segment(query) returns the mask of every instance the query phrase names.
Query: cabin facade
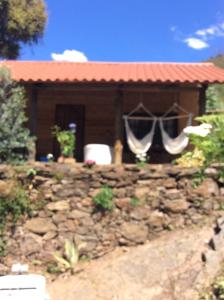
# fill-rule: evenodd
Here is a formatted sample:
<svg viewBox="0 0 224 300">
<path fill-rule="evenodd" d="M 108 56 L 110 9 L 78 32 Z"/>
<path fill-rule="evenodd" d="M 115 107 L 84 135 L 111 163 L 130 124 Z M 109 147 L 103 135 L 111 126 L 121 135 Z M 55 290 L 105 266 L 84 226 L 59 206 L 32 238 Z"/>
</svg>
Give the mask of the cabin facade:
<svg viewBox="0 0 224 300">
<path fill-rule="evenodd" d="M 118 163 L 123 162 L 127 163 L 134 162 L 134 157 L 127 145 L 123 117 L 135 108 L 139 103 L 143 103 L 150 112 L 157 116 L 163 115 L 175 102 L 194 116 L 200 115 L 205 112 L 205 94 L 208 84 L 215 83 L 224 83 L 224 71 L 209 63 L 185 63 L 94 63 L 46 62 L 18 62 L 3 62 L 11 71 L 13 78 L 23 84 L 27 92 L 28 101 L 27 112 L 29 120 L 29 127 L 33 135 L 37 136 L 37 159 L 52 152 L 56 157 L 59 155 L 58 146 L 52 135 L 52 127 L 56 124 L 63 129 L 68 129 L 69 123 L 76 123 L 77 127 L 76 138 L 76 149 L 75 156 L 78 161 L 83 161 L 83 149 L 86 144 L 106 144 L 115 149 L 114 162 Z M 152 146 L 149 151 L 150 161 L 158 163 L 167 162 L 175 158 L 166 152 L 161 142 L 160 130 L 157 124 Z M 167 126 L 168 134 L 175 136 L 186 126 L 186 119 L 174 119 Z M 144 125 L 136 121 L 132 125 L 137 134 L 143 135 L 149 124 Z M 177 116 L 182 112 L 174 110 L 170 115 Z"/>
</svg>

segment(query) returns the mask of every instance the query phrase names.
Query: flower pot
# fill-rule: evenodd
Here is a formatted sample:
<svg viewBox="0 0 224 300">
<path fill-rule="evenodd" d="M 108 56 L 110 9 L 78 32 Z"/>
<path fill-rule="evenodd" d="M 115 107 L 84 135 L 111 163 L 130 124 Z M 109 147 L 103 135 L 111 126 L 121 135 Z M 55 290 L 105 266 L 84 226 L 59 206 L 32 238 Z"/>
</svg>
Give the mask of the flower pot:
<svg viewBox="0 0 224 300">
<path fill-rule="evenodd" d="M 59 162 L 57 163 L 59 163 L 74 164 L 76 161 L 76 159 L 72 157 L 68 157 L 60 156 L 57 161 Z"/>
</svg>

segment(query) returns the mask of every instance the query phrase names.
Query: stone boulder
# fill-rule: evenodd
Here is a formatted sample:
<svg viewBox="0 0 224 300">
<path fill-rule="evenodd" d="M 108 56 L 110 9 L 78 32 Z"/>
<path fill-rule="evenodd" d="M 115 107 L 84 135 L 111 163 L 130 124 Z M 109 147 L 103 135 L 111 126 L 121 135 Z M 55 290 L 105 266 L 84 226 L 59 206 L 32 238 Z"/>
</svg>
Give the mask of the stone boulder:
<svg viewBox="0 0 224 300">
<path fill-rule="evenodd" d="M 55 231 L 57 230 L 56 226 L 55 226 L 50 218 L 33 218 L 35 219 L 28 220 L 25 224 L 25 228 L 29 230 L 31 232 L 42 235 L 46 234 L 46 233 L 51 231 Z"/>
</svg>

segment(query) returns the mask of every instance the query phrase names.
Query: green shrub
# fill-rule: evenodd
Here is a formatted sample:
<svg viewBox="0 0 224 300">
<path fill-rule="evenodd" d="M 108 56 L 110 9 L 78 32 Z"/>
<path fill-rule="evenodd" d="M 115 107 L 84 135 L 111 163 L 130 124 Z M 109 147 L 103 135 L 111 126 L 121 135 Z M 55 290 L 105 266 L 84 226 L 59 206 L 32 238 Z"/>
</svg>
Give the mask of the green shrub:
<svg viewBox="0 0 224 300">
<path fill-rule="evenodd" d="M 106 186 L 103 186 L 99 192 L 93 197 L 93 201 L 95 204 L 99 209 L 108 210 L 112 210 L 114 208 L 113 197 L 113 191 L 110 187 Z"/>
<path fill-rule="evenodd" d="M 75 133 L 69 130 L 61 130 L 56 124 L 53 128 L 53 136 L 55 136 L 60 146 L 60 151 L 62 156 L 63 155 L 65 157 L 73 157 L 75 148 Z"/>
<path fill-rule="evenodd" d="M 73 275 L 76 266 L 79 260 L 79 251 L 83 246 L 83 244 L 81 244 L 78 246 L 77 246 L 72 242 L 69 240 L 65 240 L 64 249 L 63 253 L 62 254 L 58 253 L 56 253 L 55 252 L 54 257 L 57 263 L 57 266 L 53 265 L 53 269 L 52 267 L 51 271 L 58 272 L 59 269 L 60 271 L 61 272 L 67 271 L 69 270 Z"/>
<path fill-rule="evenodd" d="M 27 159 L 28 157 L 30 143 L 31 139 L 29 130 L 25 126 L 27 119 L 25 115 L 26 102 L 25 97 L 25 93 L 24 88 L 21 87 L 11 79 L 9 70 L 5 68 L 1 68 L 0 71 L 0 163 L 18 163 Z"/>
<path fill-rule="evenodd" d="M 200 151 L 201 151 L 205 159 L 204 160 L 204 167 L 206 167 L 212 164 L 213 163 L 220 163 L 224 162 L 224 146 L 223 148 L 224 142 L 224 114 L 221 114 L 217 115 L 207 115 L 199 117 L 195 119 L 202 123 L 207 123 L 211 125 L 212 125 L 212 129 L 210 133 L 203 137 L 198 135 L 190 135 L 190 140 L 193 145 Z"/>
<path fill-rule="evenodd" d="M 132 206 L 136 206 L 140 205 L 140 202 L 139 198 L 135 197 L 132 197 L 130 203 Z"/>
<path fill-rule="evenodd" d="M 11 192 L 9 196 L 4 198 L 4 197 L 0 198 L 0 231 L 3 232 L 6 224 L 9 219 L 11 221 L 15 224 L 21 216 L 29 213 L 31 209 L 30 206 L 30 202 L 27 194 L 23 187 L 20 184 L 16 183 Z"/>
</svg>

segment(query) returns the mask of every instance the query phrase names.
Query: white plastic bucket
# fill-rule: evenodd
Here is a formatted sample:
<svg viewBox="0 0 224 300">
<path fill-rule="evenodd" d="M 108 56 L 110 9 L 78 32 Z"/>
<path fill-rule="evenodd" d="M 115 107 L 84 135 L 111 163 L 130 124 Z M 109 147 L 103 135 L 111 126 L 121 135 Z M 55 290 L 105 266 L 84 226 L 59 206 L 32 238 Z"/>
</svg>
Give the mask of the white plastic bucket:
<svg viewBox="0 0 224 300">
<path fill-rule="evenodd" d="M 109 146 L 104 144 L 87 144 L 84 148 L 84 161 L 86 161 L 90 160 L 95 162 L 96 164 L 101 165 L 106 165 L 111 164 L 112 160 L 112 156 L 111 151 Z"/>
</svg>

